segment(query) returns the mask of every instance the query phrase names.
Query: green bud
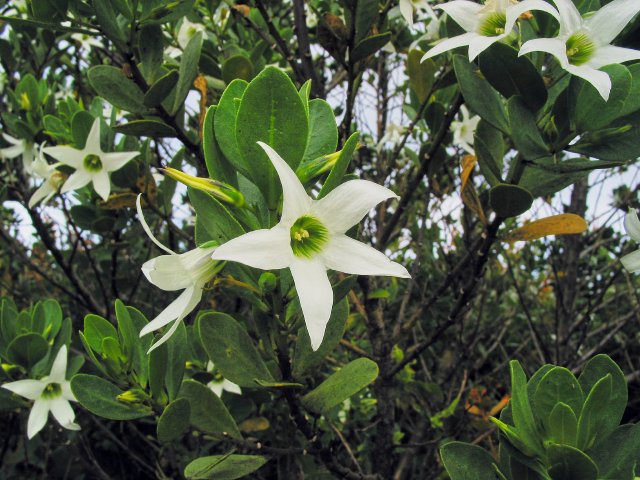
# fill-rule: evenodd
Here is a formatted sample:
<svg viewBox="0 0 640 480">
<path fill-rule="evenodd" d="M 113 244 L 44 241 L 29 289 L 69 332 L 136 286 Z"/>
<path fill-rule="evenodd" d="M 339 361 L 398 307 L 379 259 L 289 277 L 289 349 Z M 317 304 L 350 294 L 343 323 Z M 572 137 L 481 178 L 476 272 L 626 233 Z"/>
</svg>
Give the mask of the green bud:
<svg viewBox="0 0 640 480">
<path fill-rule="evenodd" d="M 263 294 L 268 294 L 274 291 L 277 285 L 277 279 L 276 275 L 271 272 L 265 272 L 260 275 L 259 281 L 259 285 L 260 289 Z"/>
<path fill-rule="evenodd" d="M 193 176 L 179 170 L 169 167 L 161 169 L 164 174 L 177 181 L 186 185 L 204 192 L 223 202 L 228 203 L 240 208 L 245 205 L 245 199 L 242 193 L 230 185 L 211 179 Z"/>
</svg>

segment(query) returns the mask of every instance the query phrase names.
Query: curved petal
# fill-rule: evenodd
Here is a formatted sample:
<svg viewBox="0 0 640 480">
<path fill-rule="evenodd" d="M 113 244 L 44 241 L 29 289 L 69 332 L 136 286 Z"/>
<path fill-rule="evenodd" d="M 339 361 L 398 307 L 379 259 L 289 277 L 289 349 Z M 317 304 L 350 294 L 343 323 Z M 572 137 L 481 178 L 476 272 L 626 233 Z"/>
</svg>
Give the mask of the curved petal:
<svg viewBox="0 0 640 480">
<path fill-rule="evenodd" d="M 52 366 L 48 379 L 56 383 L 61 383 L 66 380 L 67 360 L 67 349 L 66 345 L 62 345 L 59 349 Z"/>
<path fill-rule="evenodd" d="M 207 384 L 211 391 L 217 395 L 215 396 L 221 397 L 223 390 L 223 383 L 221 382 L 214 382 L 212 381 Z"/>
<path fill-rule="evenodd" d="M 32 408 L 28 419 L 27 432 L 28 438 L 31 439 L 46 425 L 49 409 L 49 401 L 44 399 L 36 399 Z"/>
<path fill-rule="evenodd" d="M 69 177 L 64 183 L 61 188 L 61 193 L 64 193 L 82 188 L 92 181 L 92 177 L 84 170 L 80 169 L 75 172 L 69 176 Z"/>
<path fill-rule="evenodd" d="M 428 51 L 425 54 L 422 58 L 421 61 L 428 59 L 450 50 L 463 46 L 469 45 L 471 41 L 480 35 L 473 32 L 470 32 L 457 36 L 445 39 L 437 44 L 432 48 Z"/>
<path fill-rule="evenodd" d="M 104 153 L 101 155 L 101 159 L 103 167 L 106 172 L 112 172 L 120 169 L 127 163 L 140 154 L 139 152 L 113 152 L 111 153 Z"/>
<path fill-rule="evenodd" d="M 111 185 L 110 182 L 110 178 L 108 174 L 105 170 L 95 173 L 92 177 L 92 181 L 94 189 L 101 198 L 106 201 L 109 197 Z"/>
<path fill-rule="evenodd" d="M 283 205 L 281 223 L 289 227 L 300 217 L 307 213 L 312 200 L 307 194 L 303 186 L 295 173 L 287 163 L 281 158 L 279 154 L 268 145 L 262 142 L 257 142 L 265 151 L 270 159 L 280 179 L 283 191 Z"/>
<path fill-rule="evenodd" d="M 265 270 L 286 268 L 290 265 L 293 255 L 290 245 L 291 240 L 289 228 L 278 225 L 271 229 L 263 229 L 250 232 L 235 238 L 216 248 L 211 256 L 212 260 L 228 260 L 238 262 L 253 267 Z"/>
<path fill-rule="evenodd" d="M 180 316 L 175 320 L 173 324 L 163 335 L 159 340 L 154 343 L 148 351 L 149 353 L 167 341 L 175 332 L 186 315 L 187 315 L 197 306 L 200 301 L 202 297 L 202 287 L 196 286 L 193 294 L 190 298 L 184 310 L 184 314 Z M 184 290 L 186 291 L 190 289 Z"/>
<path fill-rule="evenodd" d="M 468 53 L 470 61 L 472 61 L 481 53 L 488 48 L 493 44 L 501 40 L 506 37 L 506 34 L 499 35 L 490 37 L 478 35 L 470 42 L 469 47 Z"/>
<path fill-rule="evenodd" d="M 3 384 L 2 387 L 30 400 L 35 400 L 40 397 L 46 385 L 44 382 L 38 380 L 28 379 L 20 380 Z"/>
<path fill-rule="evenodd" d="M 28 203 L 28 207 L 31 209 L 42 200 L 51 195 L 55 193 L 55 190 L 49 182 L 45 181 L 31 196 Z"/>
<path fill-rule="evenodd" d="M 176 319 L 184 318 L 195 307 L 202 297 L 202 289 L 195 286 L 190 286 L 184 290 L 181 294 L 158 315 L 153 320 L 143 327 L 140 333 L 141 337 L 149 333 L 159 329 Z"/>
<path fill-rule="evenodd" d="M 640 272 L 640 249 L 633 252 L 624 256 L 620 259 L 625 269 L 632 273 Z"/>
<path fill-rule="evenodd" d="M 238 395 L 242 394 L 241 388 L 236 384 L 226 379 L 222 382 L 222 387 L 224 390 Z"/>
<path fill-rule="evenodd" d="M 411 0 L 400 0 L 399 5 L 400 13 L 410 26 L 413 26 L 413 6 Z"/>
<path fill-rule="evenodd" d="M 445 12 L 457 23 L 468 32 L 474 32 L 476 29 L 480 20 L 479 12 L 483 9 L 483 5 L 467 0 L 455 0 L 443 4 L 436 7 L 441 9 Z"/>
<path fill-rule="evenodd" d="M 569 63 L 566 53 L 566 43 L 558 38 L 538 38 L 540 39 L 535 39 L 525 42 L 521 47 L 519 51 L 519 56 L 533 52 L 544 52 L 552 54 L 553 56 L 557 58 L 563 68 L 565 68 Z"/>
<path fill-rule="evenodd" d="M 55 146 L 51 147 L 46 147 L 41 151 L 48 155 L 59 161 L 59 162 L 79 170 L 83 168 L 84 159 L 86 155 L 83 151 L 67 146 Z"/>
<path fill-rule="evenodd" d="M 51 412 L 60 425 L 63 426 L 73 424 L 75 417 L 74 412 L 69 402 L 61 396 L 51 400 L 49 405 Z"/>
<path fill-rule="evenodd" d="M 25 152 L 25 146 L 21 143 L 16 145 L 0 149 L 0 158 L 12 159 L 17 157 Z"/>
<path fill-rule="evenodd" d="M 317 350 L 320 346 L 331 314 L 333 303 L 333 291 L 327 275 L 325 267 L 321 260 L 315 259 L 308 260 L 295 258 L 290 268 L 296 288 L 313 350 Z"/>
<path fill-rule="evenodd" d="M 640 242 L 640 220 L 638 217 L 637 211 L 634 209 L 630 209 L 626 215 L 624 221 L 625 230 L 631 237 L 635 242 Z"/>
<path fill-rule="evenodd" d="M 326 267 L 334 270 L 350 274 L 365 275 L 376 275 L 393 276 L 405 278 L 410 278 L 410 274 L 405 267 L 398 263 L 391 261 L 386 255 L 372 247 L 344 235 L 339 235 L 332 238 L 329 244 L 321 254 L 321 257 Z"/>
<path fill-rule="evenodd" d="M 101 156 L 102 152 L 100 144 L 100 118 L 96 118 L 93 123 L 89 133 L 87 137 L 83 151 L 84 155 L 91 154 L 96 154 Z"/>
<path fill-rule="evenodd" d="M 574 66 L 576 65 L 568 65 L 564 67 L 568 72 L 585 80 L 595 87 L 598 92 L 606 102 L 608 99 L 610 94 L 612 83 L 611 85 L 611 80 L 608 74 L 602 71 L 593 68 L 588 65 Z"/>
<path fill-rule="evenodd" d="M 182 263 L 178 255 L 163 255 L 150 260 L 144 263 L 142 267 L 143 273 L 150 283 L 163 290 L 168 291 L 174 291 L 186 288 L 194 283 L 193 279 L 183 267 Z"/>
<path fill-rule="evenodd" d="M 71 390 L 69 381 L 65 381 L 60 384 L 62 393 L 61 394 L 62 398 L 66 399 L 67 400 L 77 402 L 77 400 L 75 396 Z"/>
<path fill-rule="evenodd" d="M 636 0 L 615 0 L 601 8 L 592 16 L 585 20 L 585 25 L 590 32 L 590 37 L 599 45 L 604 46 L 609 44 L 613 41 L 640 10 L 640 1 Z"/>
<path fill-rule="evenodd" d="M 572 0 L 554 0 L 560 16 L 560 29 L 559 36 L 567 36 L 580 29 L 583 23 L 582 17 Z"/>
<path fill-rule="evenodd" d="M 634 60 L 640 60 L 640 51 L 632 49 L 614 46 L 610 45 L 606 45 L 597 49 L 594 55 L 587 64 L 592 67 L 597 69 L 603 66 L 613 64 L 618 64 Z"/>
<path fill-rule="evenodd" d="M 136 209 L 143 229 L 148 236 L 152 241 L 155 244 L 162 250 L 173 255 L 177 255 L 173 251 L 165 246 L 155 237 L 145 219 L 144 216 L 141 205 L 141 198 L 142 194 L 139 194 L 136 201 Z"/>
<path fill-rule="evenodd" d="M 392 198 L 399 198 L 394 192 L 387 188 L 367 180 L 350 180 L 340 185 L 323 198 L 313 203 L 311 213 L 315 216 L 328 228 L 331 233 L 344 233 L 351 227 L 360 222 L 368 212 L 382 201 Z"/>
<path fill-rule="evenodd" d="M 543 11 L 551 15 L 559 21 L 560 21 L 560 13 L 548 3 L 542 0 L 524 0 L 524 1 L 508 6 L 506 12 L 505 32 L 510 33 L 519 17 L 526 12 L 533 10 Z"/>
</svg>

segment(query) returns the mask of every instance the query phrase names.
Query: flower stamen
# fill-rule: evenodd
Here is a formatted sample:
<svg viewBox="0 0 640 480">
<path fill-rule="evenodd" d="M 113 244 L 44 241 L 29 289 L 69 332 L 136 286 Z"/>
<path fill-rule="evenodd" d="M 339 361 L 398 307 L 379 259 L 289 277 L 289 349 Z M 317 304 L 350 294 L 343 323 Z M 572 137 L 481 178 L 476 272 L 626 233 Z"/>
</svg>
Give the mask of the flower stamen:
<svg viewBox="0 0 640 480">
<path fill-rule="evenodd" d="M 592 57 L 596 50 L 596 46 L 586 33 L 580 32 L 572 35 L 566 42 L 566 52 L 569 62 L 574 65 L 581 65 L 587 63 Z"/>
<path fill-rule="evenodd" d="M 45 398 L 52 399 L 50 398 L 55 398 L 61 395 L 62 391 L 61 387 L 59 383 L 51 383 L 47 384 L 42 393 L 42 397 Z"/>
<path fill-rule="evenodd" d="M 90 172 L 97 172 L 101 170 L 103 166 L 101 160 L 99 156 L 94 154 L 89 154 L 83 159 L 83 164 L 86 170 Z"/>
<path fill-rule="evenodd" d="M 291 245 L 294 255 L 301 257 L 311 258 L 316 253 L 320 252 L 326 244 L 328 239 L 328 230 L 320 221 L 313 217 L 305 215 L 296 220 L 290 229 Z"/>
</svg>

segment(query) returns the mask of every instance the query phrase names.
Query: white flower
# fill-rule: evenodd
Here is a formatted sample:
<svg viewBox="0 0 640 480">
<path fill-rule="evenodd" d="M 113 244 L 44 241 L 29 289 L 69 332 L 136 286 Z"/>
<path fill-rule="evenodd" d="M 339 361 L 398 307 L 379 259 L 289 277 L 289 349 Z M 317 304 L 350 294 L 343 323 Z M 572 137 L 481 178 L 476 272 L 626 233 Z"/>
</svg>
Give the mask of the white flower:
<svg viewBox="0 0 640 480">
<path fill-rule="evenodd" d="M 635 209 L 630 209 L 628 213 L 626 214 L 624 224 L 626 232 L 628 233 L 635 242 L 640 243 L 640 220 Z M 624 267 L 632 273 L 640 272 L 640 249 L 622 257 L 621 261 Z"/>
<path fill-rule="evenodd" d="M 206 385 L 219 397 L 221 397 L 223 391 L 225 391 L 236 394 L 240 395 L 242 392 L 240 386 L 218 375 Z M 207 365 L 207 372 L 213 372 L 215 368 L 213 362 L 209 361 Z"/>
<path fill-rule="evenodd" d="M 160 248 L 168 253 L 145 262 L 142 267 L 142 271 L 150 283 L 163 290 L 168 291 L 184 290 L 176 299 L 140 331 L 140 337 L 161 328 L 173 321 L 173 325 L 169 329 L 149 350 L 150 352 L 168 340 L 178 327 L 181 321 L 197 306 L 201 299 L 204 287 L 218 272 L 224 264 L 210 260 L 215 247 L 197 248 L 182 254 L 178 254 L 166 247 L 154 236 L 144 218 L 141 206 L 141 200 L 139 194 L 136 205 L 138 214 L 144 230 L 153 242 Z"/>
<path fill-rule="evenodd" d="M 462 105 L 460 109 L 460 112 L 462 116 L 462 120 L 458 121 L 453 121 L 451 124 L 451 128 L 453 132 L 453 144 L 461 146 L 468 154 L 475 155 L 473 146 L 474 140 L 474 133 L 481 118 L 477 115 L 471 116 L 466 106 Z"/>
<path fill-rule="evenodd" d="M 100 144 L 100 120 L 98 117 L 93 123 L 84 148 L 80 150 L 69 146 L 46 147 L 43 151 L 63 164 L 68 165 L 76 169 L 62 186 L 61 193 L 79 189 L 91 182 L 97 194 L 105 200 L 109 197 L 111 187 L 109 173 L 118 170 L 135 157 L 139 155 L 139 152 L 116 152 L 106 153 L 102 151 Z"/>
<path fill-rule="evenodd" d="M 224 30 L 229 19 L 231 15 L 230 14 L 231 12 L 229 6 L 224 2 L 220 2 L 220 4 L 214 13 L 213 18 L 213 23 L 218 26 L 220 30 Z"/>
<path fill-rule="evenodd" d="M 449 50 L 468 45 L 469 49 L 469 59 L 473 60 L 483 51 L 493 44 L 508 36 L 512 31 L 519 16 L 530 10 L 542 10 L 556 17 L 558 13 L 552 6 L 542 0 L 526 0 L 519 2 L 512 0 L 489 0 L 483 5 L 467 0 L 455 0 L 443 4 L 436 7 L 443 10 L 468 33 L 443 40 L 425 54 L 423 60 L 427 59 Z"/>
<path fill-rule="evenodd" d="M 366 180 L 353 180 L 343 183 L 321 200 L 314 200 L 308 196 L 302 184 L 288 164 L 268 145 L 258 142 L 268 155 L 280 179 L 283 191 L 283 203 L 281 221 L 273 228 L 253 231 L 233 239 L 217 248 L 212 255 L 212 259 L 236 261 L 253 267 L 267 270 L 289 268 L 295 284 L 313 349 L 319 349 L 331 313 L 333 301 L 333 291 L 327 275 L 327 269 L 353 274 L 368 275 L 388 275 L 409 278 L 409 274 L 403 266 L 390 260 L 382 253 L 345 235 L 346 231 L 356 224 L 375 206 L 383 200 L 397 197 L 391 190 Z"/>
<path fill-rule="evenodd" d="M 73 33 L 70 37 L 79 44 L 80 48 L 88 51 L 92 49 L 92 47 L 100 48 L 104 47 L 103 43 L 95 36 L 84 33 Z M 95 35 L 98 35 L 97 31 Z"/>
<path fill-rule="evenodd" d="M 59 424 L 64 428 L 72 430 L 79 430 L 80 426 L 74 423 L 75 415 L 69 401 L 77 401 L 70 388 L 70 382 L 66 380 L 67 358 L 67 347 L 63 345 L 58 352 L 49 375 L 38 380 L 30 379 L 21 380 L 3 384 L 2 387 L 26 398 L 34 401 L 28 420 L 27 433 L 29 439 L 33 438 L 45 425 L 50 411 Z"/>
<path fill-rule="evenodd" d="M 31 174 L 33 170 L 33 165 L 35 156 L 35 152 L 38 146 L 38 145 L 24 139 L 17 139 L 5 133 L 2 133 L 2 137 L 13 146 L 0 149 L 0 158 L 7 159 L 12 159 L 22 155 L 23 166 L 26 173 Z"/>
<path fill-rule="evenodd" d="M 191 39 L 196 33 L 201 32 L 205 33 L 206 31 L 204 25 L 197 23 L 192 23 L 185 17 L 178 32 L 178 44 L 184 49 L 188 44 Z"/>
<path fill-rule="evenodd" d="M 400 143 L 407 129 L 394 123 L 389 123 L 385 129 L 385 133 L 378 143 L 377 148 L 379 153 L 387 142 L 388 142 L 395 146 Z"/>
<path fill-rule="evenodd" d="M 410 26 L 413 26 L 414 20 L 414 11 L 426 10 L 430 15 L 434 13 L 433 12 L 428 0 L 400 0 L 399 5 L 400 10 L 401 14 Z M 433 16 L 435 17 L 435 13 Z"/>
<path fill-rule="evenodd" d="M 562 68 L 572 74 L 584 79 L 595 87 L 605 101 L 608 100 L 611 88 L 611 82 L 608 73 L 597 70 L 606 65 L 626 62 L 632 60 L 640 59 L 640 51 L 611 45 L 611 43 L 640 10 L 640 0 L 614 0 L 587 18 L 583 18 L 571 0 L 553 0 L 558 7 L 560 27 L 559 36 L 555 38 L 541 38 L 528 41 L 520 48 L 520 55 L 536 51 L 548 52 L 558 59 Z"/>
<path fill-rule="evenodd" d="M 39 154 L 33 162 L 33 166 L 32 170 L 34 175 L 45 179 L 41 186 L 33 193 L 28 203 L 29 208 L 33 208 L 39 202 L 47 203 L 59 189 L 65 178 L 63 173 L 57 170 L 59 163 L 51 165 L 47 163 L 42 154 L 42 147 L 41 145 Z"/>
</svg>

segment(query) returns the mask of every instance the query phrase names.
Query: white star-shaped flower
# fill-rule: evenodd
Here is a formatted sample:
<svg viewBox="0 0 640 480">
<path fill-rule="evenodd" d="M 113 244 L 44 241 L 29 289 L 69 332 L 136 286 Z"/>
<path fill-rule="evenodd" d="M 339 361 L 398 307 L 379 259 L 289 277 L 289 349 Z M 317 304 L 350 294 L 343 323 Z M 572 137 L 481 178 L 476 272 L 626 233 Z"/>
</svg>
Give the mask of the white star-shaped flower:
<svg viewBox="0 0 640 480">
<path fill-rule="evenodd" d="M 483 51 L 495 43 L 510 35 L 518 18 L 524 13 L 531 10 L 537 10 L 544 11 L 558 18 L 558 12 L 550 5 L 542 0 L 526 0 L 519 2 L 512 0 L 489 0 L 483 5 L 467 0 L 454 0 L 435 7 L 443 10 L 467 32 L 465 34 L 443 40 L 425 54 L 423 60 L 427 59 L 449 50 L 468 45 L 469 60 L 473 60 Z"/>
<path fill-rule="evenodd" d="M 59 189 L 63 182 L 65 177 L 56 167 L 61 164 L 48 164 L 42 154 L 43 147 L 41 147 L 38 155 L 33 162 L 32 171 L 33 175 L 44 179 L 45 180 L 37 190 L 32 195 L 28 203 L 29 208 L 33 208 L 39 202 L 47 203 Z"/>
<path fill-rule="evenodd" d="M 26 398 L 34 401 L 28 420 L 27 433 L 29 439 L 33 438 L 46 424 L 49 412 L 51 412 L 59 424 L 64 428 L 72 430 L 79 430 L 80 426 L 74 423 L 75 415 L 70 404 L 71 401 L 77 401 L 70 388 L 70 382 L 66 380 L 67 358 L 67 346 L 62 346 L 58 352 L 52 366 L 50 374 L 38 380 L 30 379 L 20 380 L 3 384 L 2 387 Z"/>
<path fill-rule="evenodd" d="M 94 35 L 90 35 L 86 33 L 74 33 L 69 37 L 79 44 L 80 48 L 88 51 L 92 49 L 92 47 L 103 48 L 104 44 L 97 38 L 98 32 Z"/>
<path fill-rule="evenodd" d="M 35 157 L 35 153 L 38 145 L 24 139 L 17 139 L 5 133 L 2 133 L 2 137 L 12 146 L 0 149 L 0 158 L 5 159 L 12 159 L 22 155 L 24 171 L 29 174 L 33 173 L 33 166 Z"/>
<path fill-rule="evenodd" d="M 197 23 L 190 22 L 185 16 L 181 25 L 177 35 L 178 43 L 182 49 L 186 48 L 186 47 L 191 39 L 196 33 L 201 32 L 204 34 L 206 31 L 204 25 Z"/>
<path fill-rule="evenodd" d="M 346 231 L 356 224 L 374 207 L 383 200 L 397 197 L 391 190 L 369 181 L 353 180 L 344 183 L 320 200 L 310 198 L 293 170 L 272 148 L 261 142 L 257 142 L 266 152 L 275 168 L 282 184 L 283 196 L 282 216 L 279 223 L 273 228 L 253 231 L 231 240 L 215 249 L 212 256 L 213 260 L 230 260 L 265 270 L 289 268 L 293 277 L 313 349 L 318 349 L 322 341 L 333 303 L 333 291 L 327 275 L 327 269 L 353 274 L 410 277 L 405 267 L 390 260 L 382 253 L 345 235 Z"/>
<path fill-rule="evenodd" d="M 219 397 L 221 397 L 223 390 L 231 393 L 240 395 L 242 392 L 240 386 L 224 378 L 218 374 L 214 379 L 207 383 L 207 386 Z M 207 372 L 213 373 L 215 369 L 213 362 L 209 361 L 207 365 Z"/>
<path fill-rule="evenodd" d="M 571 0 L 554 0 L 559 12 L 560 31 L 557 38 L 543 38 L 531 40 L 522 45 L 519 55 L 537 51 L 547 52 L 557 58 L 562 68 L 572 74 L 584 79 L 595 87 L 604 100 L 608 100 L 611 89 L 611 80 L 608 74 L 597 69 L 606 65 L 620 63 L 640 59 L 640 51 L 611 45 L 611 43 L 640 10 L 640 0 L 614 0 L 587 18 L 583 18 Z"/>
<path fill-rule="evenodd" d="M 635 209 L 630 209 L 628 213 L 626 214 L 624 224 L 626 231 L 636 243 L 640 243 L 640 220 Z M 621 262 L 626 269 L 632 273 L 640 272 L 640 249 L 622 257 Z"/>
<path fill-rule="evenodd" d="M 160 248 L 168 253 L 145 262 L 142 267 L 142 271 L 150 283 L 163 290 L 168 291 L 184 290 L 177 298 L 140 331 L 140 337 L 161 328 L 174 321 L 173 325 L 169 329 L 149 350 L 150 352 L 168 340 L 178 327 L 180 323 L 200 302 L 205 285 L 217 274 L 224 264 L 210 260 L 215 247 L 196 248 L 182 254 L 177 254 L 165 246 L 154 236 L 144 218 L 141 206 L 141 199 L 139 194 L 136 205 L 138 214 L 143 228 L 152 241 Z"/>
<path fill-rule="evenodd" d="M 462 105 L 460 108 L 460 112 L 462 116 L 462 120 L 458 121 L 453 121 L 451 124 L 451 129 L 453 132 L 453 143 L 460 146 L 469 154 L 475 155 L 473 146 L 474 140 L 474 134 L 480 119 L 478 115 L 471 116 L 466 106 Z"/>
<path fill-rule="evenodd" d="M 139 152 L 116 152 L 106 153 L 102 151 L 100 144 L 100 120 L 98 117 L 93 123 L 84 148 L 80 150 L 69 146 L 46 147 L 42 151 L 64 164 L 72 167 L 77 170 L 68 178 L 61 189 L 61 193 L 79 189 L 91 183 L 99 196 L 106 201 L 109 196 L 111 187 L 109 173 L 118 170 L 135 157 L 139 155 Z"/>
</svg>

